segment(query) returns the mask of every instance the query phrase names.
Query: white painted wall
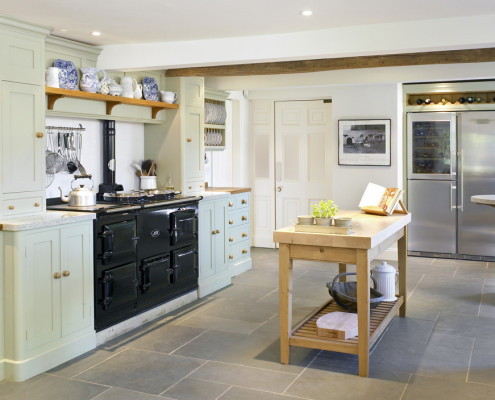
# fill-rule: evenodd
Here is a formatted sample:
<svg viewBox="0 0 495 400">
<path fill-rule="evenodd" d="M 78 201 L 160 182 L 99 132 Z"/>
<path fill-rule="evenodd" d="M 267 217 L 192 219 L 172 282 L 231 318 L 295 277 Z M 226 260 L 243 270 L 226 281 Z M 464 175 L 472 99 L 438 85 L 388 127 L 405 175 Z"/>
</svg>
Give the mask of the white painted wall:
<svg viewBox="0 0 495 400">
<path fill-rule="evenodd" d="M 116 122 L 116 182 L 122 184 L 125 190 L 133 190 L 139 188 L 139 179 L 135 174 L 135 170 L 132 166 L 133 162 L 142 162 L 144 155 L 144 125 L 138 123 Z M 102 181 L 102 176 L 103 166 L 102 162 L 103 142 L 103 123 L 98 120 L 67 118 L 57 118 L 47 116 L 45 125 L 50 126 L 78 127 L 80 123 L 87 130 L 83 132 L 83 141 L 81 161 L 87 172 L 93 176 L 94 186 L 94 190 L 98 192 L 98 186 Z M 59 197 L 60 193 L 57 187 L 62 186 L 65 196 L 71 191 L 71 183 L 74 177 L 66 171 L 62 171 L 57 173 L 53 183 L 46 190 L 47 198 Z M 75 182 L 73 187 L 78 187 L 79 183 Z"/>
</svg>

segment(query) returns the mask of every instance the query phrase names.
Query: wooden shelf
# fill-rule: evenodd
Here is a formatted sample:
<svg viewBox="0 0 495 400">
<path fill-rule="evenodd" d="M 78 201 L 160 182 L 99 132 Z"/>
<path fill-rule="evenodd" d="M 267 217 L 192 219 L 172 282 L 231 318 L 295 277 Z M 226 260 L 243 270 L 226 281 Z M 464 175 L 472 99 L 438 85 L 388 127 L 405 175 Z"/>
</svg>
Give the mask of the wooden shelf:
<svg viewBox="0 0 495 400">
<path fill-rule="evenodd" d="M 324 337 L 317 334 L 316 322 L 318 318 L 328 313 L 337 311 L 344 312 L 349 312 L 338 305 L 332 300 L 330 300 L 294 328 L 289 339 L 289 344 L 302 347 L 317 348 L 325 350 L 343 352 L 345 353 L 358 354 L 358 336 L 347 339 L 341 339 Z M 371 312 L 370 319 L 370 328 L 369 332 L 370 338 L 370 349 L 378 339 L 392 319 L 396 314 L 403 303 L 403 297 L 398 297 L 397 301 L 386 302 L 382 302 Z"/>
<path fill-rule="evenodd" d="M 224 146 L 205 146 L 205 151 L 221 151 L 225 150 L 226 147 Z"/>
<path fill-rule="evenodd" d="M 175 104 L 138 99 L 92 93 L 76 90 L 72 90 L 49 87 L 45 87 L 45 92 L 48 98 L 47 105 L 48 110 L 53 110 L 54 105 L 57 100 L 64 97 L 98 101 L 102 101 L 106 103 L 106 114 L 111 115 L 112 110 L 116 105 L 123 104 L 150 107 L 152 112 L 152 118 L 155 119 L 158 112 L 164 109 L 177 109 L 179 106 Z"/>
<path fill-rule="evenodd" d="M 205 123 L 204 126 L 204 128 L 217 129 L 226 129 L 226 126 L 224 125 L 208 124 Z"/>
</svg>

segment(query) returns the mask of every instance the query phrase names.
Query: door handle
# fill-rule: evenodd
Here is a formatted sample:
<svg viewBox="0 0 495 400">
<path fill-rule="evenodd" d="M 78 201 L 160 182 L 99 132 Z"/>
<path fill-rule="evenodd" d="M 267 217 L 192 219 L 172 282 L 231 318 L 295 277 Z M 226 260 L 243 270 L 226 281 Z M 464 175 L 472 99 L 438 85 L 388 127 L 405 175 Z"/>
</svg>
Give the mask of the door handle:
<svg viewBox="0 0 495 400">
<path fill-rule="evenodd" d="M 460 155 L 460 182 L 460 209 L 462 213 L 463 211 L 464 201 L 463 197 L 464 193 L 464 152 L 465 151 L 461 150 Z"/>
<path fill-rule="evenodd" d="M 282 191 L 282 187 L 280 186 L 279 186 L 275 189 L 277 189 L 277 192 L 281 192 Z"/>
<path fill-rule="evenodd" d="M 453 205 L 453 202 L 452 197 L 453 193 L 452 192 L 457 189 L 457 187 L 451 183 L 450 186 L 451 186 L 450 199 L 450 209 L 451 211 L 457 208 L 457 207 Z"/>
</svg>

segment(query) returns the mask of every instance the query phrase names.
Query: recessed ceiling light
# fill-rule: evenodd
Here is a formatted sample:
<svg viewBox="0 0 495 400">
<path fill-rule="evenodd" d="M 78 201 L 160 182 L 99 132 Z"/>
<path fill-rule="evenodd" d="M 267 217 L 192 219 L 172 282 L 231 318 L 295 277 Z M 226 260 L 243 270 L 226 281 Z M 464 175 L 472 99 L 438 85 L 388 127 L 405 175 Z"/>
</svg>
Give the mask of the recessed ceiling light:
<svg viewBox="0 0 495 400">
<path fill-rule="evenodd" d="M 300 13 L 304 16 L 310 16 L 314 13 L 310 10 L 305 10 Z"/>
<path fill-rule="evenodd" d="M 63 28 L 59 30 L 62 32 L 67 32 L 67 29 Z"/>
<path fill-rule="evenodd" d="M 101 34 L 101 32 L 97 31 L 93 31 L 92 34 L 94 36 L 100 36 Z"/>
</svg>

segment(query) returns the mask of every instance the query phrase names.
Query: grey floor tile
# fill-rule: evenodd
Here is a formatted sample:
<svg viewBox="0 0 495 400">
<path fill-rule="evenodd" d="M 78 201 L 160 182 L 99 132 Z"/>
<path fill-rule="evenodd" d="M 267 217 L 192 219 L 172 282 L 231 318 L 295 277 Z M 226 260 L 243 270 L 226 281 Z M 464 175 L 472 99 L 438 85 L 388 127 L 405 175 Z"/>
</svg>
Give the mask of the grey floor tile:
<svg viewBox="0 0 495 400">
<path fill-rule="evenodd" d="M 267 295 L 273 291 L 278 289 L 278 284 L 276 288 L 269 286 L 261 286 L 239 282 L 235 284 L 214 293 L 212 296 L 236 300 L 246 302 L 254 302 Z"/>
<path fill-rule="evenodd" d="M 179 323 L 180 325 L 198 328 L 220 331 L 243 333 L 248 334 L 261 326 L 265 322 L 253 322 L 216 317 L 212 317 L 198 314 L 195 314 L 189 318 L 185 319 Z"/>
<path fill-rule="evenodd" d="M 199 379 L 231 385 L 247 387 L 254 389 L 278 393 L 282 393 L 287 387 L 298 375 L 294 373 L 290 373 L 274 371 L 263 369 L 210 361 L 194 372 L 190 377 Z"/>
<path fill-rule="evenodd" d="M 271 337 L 278 338 L 280 335 L 280 322 L 279 313 L 276 316 L 261 325 L 256 329 L 250 332 L 253 335 L 258 335 Z M 292 314 L 292 326 L 294 327 L 309 316 L 314 312 L 315 308 L 314 306 L 310 307 L 306 307 L 294 306 Z"/>
<path fill-rule="evenodd" d="M 401 400 L 415 400 L 419 399 L 426 400 L 441 400 L 445 399 L 454 400 L 487 400 L 495 398 L 495 386 L 477 384 L 462 382 L 453 382 L 448 380 L 422 376 L 413 376 L 408 384 Z"/>
<path fill-rule="evenodd" d="M 67 378 L 75 377 L 74 376 L 117 354 L 126 349 L 123 347 L 117 346 L 113 349 L 109 350 L 105 350 L 98 348 L 92 351 L 86 353 L 57 367 L 47 371 L 47 373 Z"/>
<path fill-rule="evenodd" d="M 480 339 L 475 339 L 473 352 L 471 360 L 468 378 L 469 382 L 486 384 L 489 385 L 495 385 L 495 339 L 488 340 Z"/>
<path fill-rule="evenodd" d="M 202 312 L 203 316 L 223 318 L 226 319 L 230 319 L 234 321 L 238 320 L 257 323 L 261 323 L 271 318 L 278 313 L 279 309 L 278 304 L 265 304 L 261 307 L 250 302 L 245 302 L 237 300 L 227 299 L 222 299 Z"/>
<path fill-rule="evenodd" d="M 194 338 L 205 332 L 208 328 L 204 328 L 175 325 L 165 322 L 150 325 L 146 330 L 134 330 L 126 335 L 120 340 L 119 344 L 126 347 L 163 353 L 170 353 Z"/>
<path fill-rule="evenodd" d="M 92 399 L 99 394 L 107 390 L 109 387 L 95 384 L 76 381 L 44 374 L 40 374 L 26 381 L 17 383 L 7 382 L 0 383 L 0 399 L 5 400 L 26 400 L 30 399 L 43 400 L 65 400 L 69 399 L 86 400 Z"/>
<path fill-rule="evenodd" d="M 255 390 L 237 387 L 233 387 L 218 399 L 221 400 L 287 400 L 306 399 L 310 398 L 304 397 L 305 398 L 299 397 L 295 398 L 291 396 L 287 396 L 283 395 L 266 392 Z"/>
<path fill-rule="evenodd" d="M 191 378 L 186 378 L 165 391 L 162 395 L 172 399 L 183 400 L 216 400 L 225 392 L 229 389 L 230 385 Z"/>
<path fill-rule="evenodd" d="M 140 350 L 132 349 L 127 350 L 104 362 L 76 376 L 79 380 L 113 386 L 151 394 L 159 394 L 189 374 L 205 362 L 197 359 L 180 357 Z"/>
<path fill-rule="evenodd" d="M 308 368 L 294 382 L 284 394 L 319 400 L 328 400 L 332 399 L 345 400 L 367 400 L 371 399 L 390 400 L 399 400 L 406 384 L 402 382 L 393 381 L 370 378 L 362 378 L 358 376 L 344 373 L 340 373 L 330 372 L 318 369 Z"/>
<path fill-rule="evenodd" d="M 94 400 L 166 400 L 166 398 L 134 391 L 118 388 L 110 388 L 101 395 Z"/>
<path fill-rule="evenodd" d="M 495 319 L 493 318 L 479 316 L 473 315 L 474 316 L 459 315 L 455 313 L 443 313 L 442 311 L 433 331 L 440 333 L 445 333 L 453 335 L 457 335 L 467 337 L 472 337 L 479 339 L 493 340 L 495 329 Z"/>
<path fill-rule="evenodd" d="M 297 347 L 292 349 L 291 354 L 291 361 L 290 365 L 284 365 L 280 364 L 280 346 L 278 338 L 216 331 L 209 331 L 189 343 L 180 349 L 174 354 L 216 361 L 286 372 L 299 373 L 313 358 L 317 351 Z"/>
</svg>

